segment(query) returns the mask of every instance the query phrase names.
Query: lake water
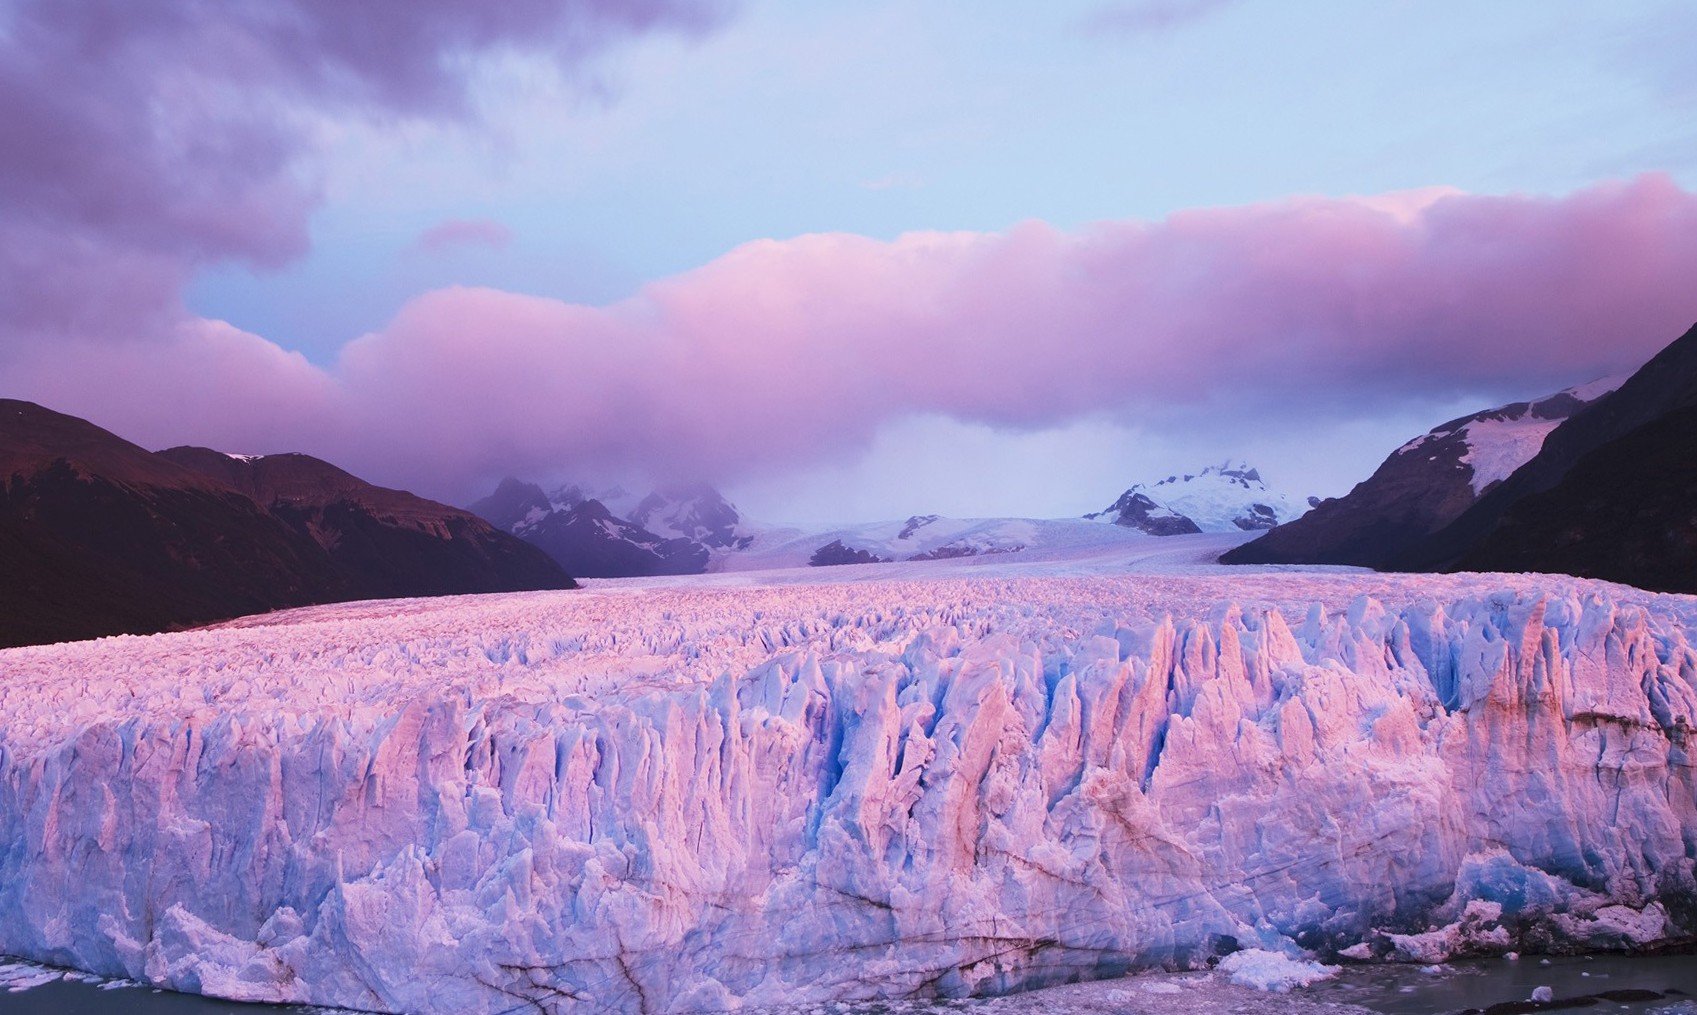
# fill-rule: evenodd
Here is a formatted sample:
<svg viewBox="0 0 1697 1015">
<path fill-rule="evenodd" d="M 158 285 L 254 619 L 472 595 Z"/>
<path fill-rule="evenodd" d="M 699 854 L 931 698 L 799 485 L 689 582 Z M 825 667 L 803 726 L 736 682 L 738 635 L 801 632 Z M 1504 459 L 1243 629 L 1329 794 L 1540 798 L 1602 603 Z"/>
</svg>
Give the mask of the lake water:
<svg viewBox="0 0 1697 1015">
<path fill-rule="evenodd" d="M 1601 1001 L 1583 1010 L 1598 1012 L 1643 1012 L 1681 1002 L 1697 1002 L 1697 955 L 1626 956 L 1597 955 L 1543 958 L 1529 955 L 1516 960 L 1499 958 L 1453 962 L 1434 967 L 1387 965 L 1349 967 L 1336 979 L 1314 985 L 1308 992 L 1311 997 L 1360 1005 L 1388 1015 L 1430 1015 L 1529 999 L 1536 988 L 1549 985 L 1556 999 L 1599 995 L 1605 991 L 1629 989 L 1655 991 L 1669 996 L 1661 1000 L 1636 1002 Z"/>
<path fill-rule="evenodd" d="M 1600 1001 L 1579 1011 L 1637 1014 L 1671 1008 L 1682 1015 L 1697 1015 L 1697 955 L 1646 956 L 1599 955 L 1590 957 L 1570 957 L 1472 960 L 1428 967 L 1385 965 L 1347 967 L 1339 977 L 1297 992 L 1308 999 L 1359 1005 L 1387 1015 L 1434 1015 L 1529 999 L 1536 988 L 1548 985 L 1557 999 L 1593 996 L 1609 990 L 1633 989 L 1655 991 L 1667 996 L 1659 1000 L 1630 1002 Z M 15 992 L 0 991 L 0 1015 L 262 1015 L 266 1013 L 328 1013 L 322 1008 L 243 1004 L 155 990 L 142 986 L 115 986 L 61 979 Z M 1280 1015 L 1282 995 L 1268 995 L 1260 1015 Z M 956 1002 L 939 1008 L 968 1012 L 977 1005 Z"/>
<path fill-rule="evenodd" d="M 296 1006 L 255 1005 L 224 1001 L 137 986 L 103 987 L 86 983 L 59 981 L 14 992 L 0 992 L 0 1015 L 261 1015 L 265 1013 L 324 1011 Z"/>
</svg>

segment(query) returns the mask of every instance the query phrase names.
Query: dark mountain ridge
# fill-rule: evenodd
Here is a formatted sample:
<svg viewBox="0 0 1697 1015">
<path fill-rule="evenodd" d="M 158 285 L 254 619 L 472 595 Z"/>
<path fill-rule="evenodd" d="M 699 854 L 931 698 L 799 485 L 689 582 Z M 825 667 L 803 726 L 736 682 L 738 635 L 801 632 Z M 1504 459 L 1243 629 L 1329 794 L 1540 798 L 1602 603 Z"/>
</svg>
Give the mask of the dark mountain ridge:
<svg viewBox="0 0 1697 1015">
<path fill-rule="evenodd" d="M 1306 517 L 1222 556 L 1222 562 L 1354 563 L 1386 570 L 1552 572 L 1607 579 L 1658 591 L 1697 592 L 1697 329 L 1694 325 L 1615 389 L 1583 404 L 1518 403 L 1503 410 L 1540 410 L 1565 417 L 1544 435 L 1536 450 L 1505 477 L 1466 497 L 1456 479 L 1470 448 L 1460 423 L 1492 417 L 1491 412 L 1463 418 L 1405 446 L 1345 498 L 1325 502 Z"/>
<path fill-rule="evenodd" d="M 1639 369 L 1616 390 L 1590 403 L 1549 434 L 1538 454 L 1442 530 L 1399 555 L 1393 565 L 1408 570 L 1511 570 L 1556 571 L 1610 579 L 1666 591 L 1697 591 L 1697 357 L 1696 324 Z"/>
<path fill-rule="evenodd" d="M 176 629 L 284 607 L 359 599 L 573 587 L 571 579 L 544 555 L 466 512 L 374 485 L 308 455 L 237 458 L 204 448 L 177 448 L 154 454 L 83 420 L 27 402 L 0 399 L 0 573 L 0 646 Z"/>
<path fill-rule="evenodd" d="M 1327 498 L 1306 514 L 1222 555 L 1221 561 L 1230 564 L 1289 563 L 1324 563 L 1395 569 L 1406 552 L 1461 516 L 1485 493 L 1503 484 L 1499 481 L 1480 477 L 1471 458 L 1486 449 L 1501 457 L 1506 449 L 1487 449 L 1485 445 L 1502 440 L 1517 426 L 1549 425 L 1567 418 L 1587 404 L 1573 388 L 1542 399 L 1510 403 L 1450 420 L 1398 448 L 1366 479 L 1341 498 Z"/>
</svg>

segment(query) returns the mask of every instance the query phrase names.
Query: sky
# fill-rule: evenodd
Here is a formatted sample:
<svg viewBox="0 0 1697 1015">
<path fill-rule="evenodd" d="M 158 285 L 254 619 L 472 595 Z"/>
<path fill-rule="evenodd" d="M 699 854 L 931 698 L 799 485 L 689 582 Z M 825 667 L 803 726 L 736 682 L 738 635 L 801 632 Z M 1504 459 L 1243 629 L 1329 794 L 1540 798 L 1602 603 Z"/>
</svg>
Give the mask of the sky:
<svg viewBox="0 0 1697 1015">
<path fill-rule="evenodd" d="M 309 451 L 375 481 L 465 505 L 509 474 L 540 481 L 715 482 L 756 519 L 839 522 L 915 514 L 1065 516 L 1106 506 L 1128 485 L 1236 457 L 1294 495 L 1340 495 L 1411 436 L 1465 412 L 1632 370 L 1697 320 L 1697 4 L 1681 0 L 1384 0 L 1076 0 L 1046 4 L 904 0 L 801 4 L 744 0 L 520 0 L 483 9 L 453 1 L 0 0 L 0 392 L 85 417 L 149 448 L 191 443 L 244 453 Z"/>
</svg>

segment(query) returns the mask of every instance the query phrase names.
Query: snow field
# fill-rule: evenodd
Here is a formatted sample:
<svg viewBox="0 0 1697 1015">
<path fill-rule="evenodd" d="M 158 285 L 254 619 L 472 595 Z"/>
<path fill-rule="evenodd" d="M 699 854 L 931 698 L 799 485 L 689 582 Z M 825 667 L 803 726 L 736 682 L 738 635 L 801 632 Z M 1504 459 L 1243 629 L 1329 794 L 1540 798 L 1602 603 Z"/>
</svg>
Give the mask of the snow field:
<svg viewBox="0 0 1697 1015">
<path fill-rule="evenodd" d="M 1043 577 L 981 569 L 971 578 L 600 585 L 587 591 L 319 607 L 204 631 L 0 652 L 0 952 L 219 996 L 413 1012 L 690 1011 L 873 997 L 957 995 L 1106 975 L 1140 964 L 1192 965 L 1239 946 L 1290 955 L 1300 945 L 1440 961 L 1449 954 L 1532 945 L 1614 947 L 1674 934 L 1696 891 L 1697 818 L 1688 731 L 1697 706 L 1693 600 L 1556 577 L 1258 573 Z"/>
</svg>

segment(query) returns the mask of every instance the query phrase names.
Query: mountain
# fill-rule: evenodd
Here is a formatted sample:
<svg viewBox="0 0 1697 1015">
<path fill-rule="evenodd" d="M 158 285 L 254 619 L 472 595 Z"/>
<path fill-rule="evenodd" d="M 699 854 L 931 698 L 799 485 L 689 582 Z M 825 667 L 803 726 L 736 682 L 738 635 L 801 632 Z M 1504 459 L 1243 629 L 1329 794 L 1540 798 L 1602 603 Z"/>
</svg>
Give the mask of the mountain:
<svg viewBox="0 0 1697 1015">
<path fill-rule="evenodd" d="M 305 454 L 240 458 L 197 447 L 152 453 L 90 423 L 28 402 L 0 399 L 0 574 L 0 646 L 187 627 L 282 607 L 358 599 L 572 587 L 572 580 L 546 557 L 464 511 L 370 484 Z"/>
<path fill-rule="evenodd" d="M 491 495 L 470 505 L 469 510 L 503 531 L 514 533 L 521 528 L 534 523 L 555 510 L 555 505 L 539 486 L 510 477 L 502 480 Z"/>
<path fill-rule="evenodd" d="M 1537 454 L 1438 533 L 1410 548 L 1394 563 L 1405 569 L 1547 571 L 1597 577 L 1667 591 L 1697 592 L 1697 438 L 1697 329 L 1695 325 L 1609 394 L 1599 398 L 1552 431 Z"/>
<path fill-rule="evenodd" d="M 519 540 L 512 539 L 469 512 L 419 497 L 409 492 L 375 486 L 321 459 L 298 453 L 240 457 L 194 446 L 159 451 L 158 456 L 227 483 L 296 531 L 309 536 L 325 551 L 346 582 L 347 598 L 364 599 L 570 587 L 570 578 Z"/>
<path fill-rule="evenodd" d="M 868 550 L 849 547 L 839 539 L 819 547 L 808 560 L 809 566 L 821 567 L 876 563 L 887 563 L 889 558 L 880 557 Z"/>
<path fill-rule="evenodd" d="M 536 485 L 508 477 L 489 496 L 473 504 L 470 510 L 510 533 L 538 547 L 573 574 L 583 577 L 634 577 L 702 573 L 715 550 L 745 549 L 753 538 L 734 507 L 706 483 L 661 488 L 635 502 L 620 488 L 593 494 L 576 485 L 566 485 L 549 494 Z"/>
<path fill-rule="evenodd" d="M 712 566 L 715 571 L 755 571 L 879 563 L 920 563 L 971 559 L 1034 562 L 1098 557 L 1103 553 L 1149 555 L 1148 541 L 1140 533 L 1079 518 L 1063 519 L 995 518 L 963 519 L 923 513 L 908 518 L 825 527 L 766 527 L 757 532 L 748 548 L 717 555 Z M 1171 550 L 1183 555 L 1178 545 Z"/>
<path fill-rule="evenodd" d="M 1671 412 L 1580 457 L 1552 488 L 1527 494 L 1507 508 L 1489 531 L 1453 560 L 1445 559 L 1445 570 L 1554 572 L 1608 579 L 1659 591 L 1697 593 L 1697 407 L 1687 406 Z"/>
<path fill-rule="evenodd" d="M 1108 520 L 1117 525 L 1138 530 L 1154 536 L 1164 536 L 1200 533 L 1202 529 L 1188 516 L 1157 503 L 1136 486 L 1125 492 L 1108 508 L 1101 512 L 1086 514 L 1086 518 Z"/>
<path fill-rule="evenodd" d="M 752 543 L 752 534 L 743 529 L 738 511 L 708 484 L 696 483 L 660 489 L 641 500 L 630 516 L 631 521 L 661 536 L 688 539 L 714 549 L 745 549 Z"/>
<path fill-rule="evenodd" d="M 930 561 L 1021 552 L 1037 540 L 1038 521 L 1006 518 L 970 520 L 947 518 L 936 514 L 912 515 L 902 522 L 865 523 L 801 538 L 804 542 L 817 542 L 827 535 L 835 538 L 819 546 L 805 562 L 814 567 L 902 561 Z M 775 533 L 776 539 L 765 540 L 772 543 L 796 542 L 791 533 Z M 761 546 L 753 557 L 769 560 L 774 546 Z"/>
<path fill-rule="evenodd" d="M 1456 519 L 1536 454 L 1548 435 L 1581 408 L 1608 392 L 1619 381 L 1610 379 L 1572 388 L 1543 398 L 1495 407 L 1446 422 L 1395 450 L 1368 479 L 1356 485 L 1346 497 L 1323 500 L 1313 510 L 1222 556 L 1222 562 L 1236 564 L 1291 563 L 1342 564 L 1382 568 L 1394 565 L 1407 551 Z"/>
<path fill-rule="evenodd" d="M 708 548 L 690 539 L 662 537 L 633 522 L 615 516 L 598 499 L 588 499 L 564 510 L 556 510 L 514 530 L 514 534 L 544 551 L 557 562 L 583 577 L 638 577 L 703 573 L 709 558 Z"/>
<path fill-rule="evenodd" d="M 1226 532 L 1268 529 L 1301 516 L 1313 504 L 1270 489 L 1255 468 L 1243 463 L 1229 460 L 1217 466 L 1209 466 L 1195 474 L 1171 475 L 1149 486 L 1139 483 L 1127 489 L 1109 508 L 1083 516 L 1162 536 L 1204 532 Z"/>
</svg>

